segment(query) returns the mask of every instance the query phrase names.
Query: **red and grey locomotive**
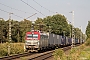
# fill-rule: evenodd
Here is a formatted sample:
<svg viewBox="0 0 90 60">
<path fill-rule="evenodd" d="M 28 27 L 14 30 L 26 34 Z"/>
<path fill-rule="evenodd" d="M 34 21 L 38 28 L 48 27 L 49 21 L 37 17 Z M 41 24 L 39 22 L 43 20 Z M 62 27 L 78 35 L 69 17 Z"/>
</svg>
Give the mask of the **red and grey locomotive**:
<svg viewBox="0 0 90 60">
<path fill-rule="evenodd" d="M 25 43 L 25 47 L 26 51 L 32 51 L 30 52 L 34 51 L 38 51 L 44 49 L 46 49 L 48 46 L 48 34 L 43 33 L 39 31 L 30 31 L 32 32 L 27 32 L 26 34 Z"/>
</svg>

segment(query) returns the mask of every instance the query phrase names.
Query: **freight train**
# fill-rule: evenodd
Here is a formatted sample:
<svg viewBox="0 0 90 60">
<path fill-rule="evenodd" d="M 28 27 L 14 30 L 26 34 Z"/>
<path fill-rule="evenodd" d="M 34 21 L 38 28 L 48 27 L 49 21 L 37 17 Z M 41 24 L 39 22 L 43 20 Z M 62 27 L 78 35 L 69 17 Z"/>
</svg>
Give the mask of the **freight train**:
<svg viewBox="0 0 90 60">
<path fill-rule="evenodd" d="M 32 32 L 27 32 L 25 38 L 25 51 L 35 52 L 34 51 L 36 52 L 47 49 L 50 49 L 63 46 L 71 45 L 72 43 L 72 38 L 71 38 L 64 36 L 58 35 L 51 33 L 45 33 L 38 31 L 30 31 Z M 75 39 L 74 42 L 74 44 L 78 44 L 82 41 L 79 39 Z"/>
</svg>

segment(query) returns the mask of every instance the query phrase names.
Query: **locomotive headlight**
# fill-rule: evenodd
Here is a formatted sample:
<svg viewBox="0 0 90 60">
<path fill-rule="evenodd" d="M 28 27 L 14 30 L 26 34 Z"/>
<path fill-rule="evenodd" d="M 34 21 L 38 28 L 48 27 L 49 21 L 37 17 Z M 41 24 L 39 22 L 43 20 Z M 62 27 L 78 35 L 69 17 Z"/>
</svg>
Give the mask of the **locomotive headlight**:
<svg viewBox="0 0 90 60">
<path fill-rule="evenodd" d="M 39 46 L 39 41 L 38 44 Z"/>
</svg>

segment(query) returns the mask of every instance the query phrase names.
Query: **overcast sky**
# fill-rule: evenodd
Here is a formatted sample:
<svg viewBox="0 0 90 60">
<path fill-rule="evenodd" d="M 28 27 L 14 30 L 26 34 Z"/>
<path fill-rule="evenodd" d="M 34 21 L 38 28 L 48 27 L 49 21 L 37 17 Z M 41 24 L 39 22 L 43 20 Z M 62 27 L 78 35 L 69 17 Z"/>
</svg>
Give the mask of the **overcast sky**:
<svg viewBox="0 0 90 60">
<path fill-rule="evenodd" d="M 79 29 L 81 25 L 82 27 L 82 32 L 85 33 L 85 30 L 89 20 L 90 20 L 90 0 L 0 0 L 0 18 L 5 18 L 3 19 L 8 20 L 9 18 L 9 14 L 8 12 L 14 13 L 15 14 L 11 15 L 11 19 L 15 20 L 19 20 L 20 21 L 27 17 L 31 16 L 33 17 L 27 18 L 30 20 L 34 21 L 38 18 L 37 17 L 43 18 L 47 16 L 51 16 L 57 14 L 57 13 L 60 14 L 65 15 L 65 17 L 66 17 L 68 21 L 72 22 L 72 13 L 70 13 L 68 12 L 74 11 L 74 25 L 75 27 L 79 27 Z M 37 14 L 33 16 L 32 15 L 35 14 L 36 12 Z"/>
</svg>

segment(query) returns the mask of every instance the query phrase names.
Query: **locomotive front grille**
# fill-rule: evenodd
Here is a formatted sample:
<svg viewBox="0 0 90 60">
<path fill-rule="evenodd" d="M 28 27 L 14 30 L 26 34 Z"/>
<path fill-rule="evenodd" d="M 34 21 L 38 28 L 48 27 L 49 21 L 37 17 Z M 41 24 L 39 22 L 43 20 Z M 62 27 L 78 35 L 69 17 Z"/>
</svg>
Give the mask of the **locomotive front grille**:
<svg viewBox="0 0 90 60">
<path fill-rule="evenodd" d="M 28 45 L 38 45 L 39 43 L 39 41 L 37 40 L 26 40 L 25 44 Z"/>
</svg>

